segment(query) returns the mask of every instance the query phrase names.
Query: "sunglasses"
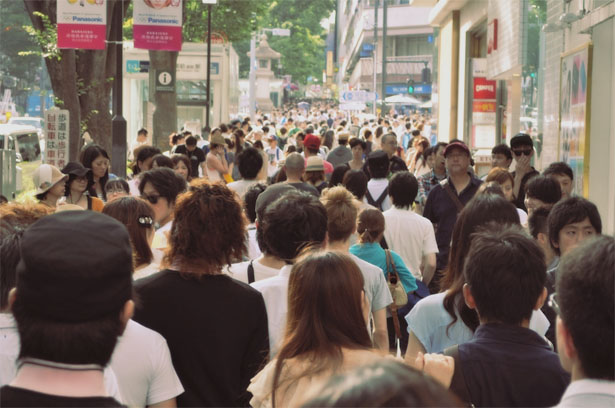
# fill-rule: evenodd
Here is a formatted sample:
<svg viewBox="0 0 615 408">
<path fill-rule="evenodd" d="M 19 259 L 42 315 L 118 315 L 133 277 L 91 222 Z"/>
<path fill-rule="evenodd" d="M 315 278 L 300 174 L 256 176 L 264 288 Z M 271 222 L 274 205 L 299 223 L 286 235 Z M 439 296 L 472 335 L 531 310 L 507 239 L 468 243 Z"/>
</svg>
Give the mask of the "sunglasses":
<svg viewBox="0 0 615 408">
<path fill-rule="evenodd" d="M 160 197 L 160 195 L 148 195 L 144 194 L 140 197 L 146 200 L 150 203 L 154 205 L 157 204 L 158 201 Z"/>
<path fill-rule="evenodd" d="M 548 306 L 552 308 L 558 316 L 559 314 L 560 316 L 560 309 L 556 299 L 556 294 L 555 292 L 551 294 L 548 299 Z"/>
<path fill-rule="evenodd" d="M 528 156 L 530 156 L 533 150 L 531 149 L 527 150 L 513 150 L 513 153 L 517 156 L 521 156 L 522 154 Z"/>
</svg>

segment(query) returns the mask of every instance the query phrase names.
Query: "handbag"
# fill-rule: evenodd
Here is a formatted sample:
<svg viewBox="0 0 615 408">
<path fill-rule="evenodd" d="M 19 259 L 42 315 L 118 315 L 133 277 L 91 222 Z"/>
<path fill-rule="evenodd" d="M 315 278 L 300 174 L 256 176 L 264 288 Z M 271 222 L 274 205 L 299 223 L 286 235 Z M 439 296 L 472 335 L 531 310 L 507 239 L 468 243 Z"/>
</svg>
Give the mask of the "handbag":
<svg viewBox="0 0 615 408">
<path fill-rule="evenodd" d="M 395 265 L 392 260 L 390 250 L 386 249 L 385 251 L 386 255 L 387 271 L 388 281 L 387 281 L 392 298 L 394 303 L 396 307 L 400 307 L 405 306 L 408 302 L 408 297 L 397 272 Z"/>
</svg>

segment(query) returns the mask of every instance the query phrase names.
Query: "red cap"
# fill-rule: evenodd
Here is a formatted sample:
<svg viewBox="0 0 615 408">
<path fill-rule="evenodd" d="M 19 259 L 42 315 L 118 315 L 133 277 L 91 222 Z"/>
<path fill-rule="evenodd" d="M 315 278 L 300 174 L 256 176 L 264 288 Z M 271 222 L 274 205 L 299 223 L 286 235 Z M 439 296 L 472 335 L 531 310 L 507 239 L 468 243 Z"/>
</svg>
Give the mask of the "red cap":
<svg viewBox="0 0 615 408">
<path fill-rule="evenodd" d="M 468 156 L 472 156 L 471 155 L 470 151 L 466 144 L 460 141 L 456 141 L 451 143 L 446 146 L 444 152 L 444 156 L 446 157 L 449 152 L 456 148 L 462 150 L 468 154 Z"/>
<path fill-rule="evenodd" d="M 320 146 L 320 138 L 317 136 L 313 134 L 309 134 L 305 136 L 303 143 L 303 145 L 307 148 L 318 150 Z"/>
</svg>

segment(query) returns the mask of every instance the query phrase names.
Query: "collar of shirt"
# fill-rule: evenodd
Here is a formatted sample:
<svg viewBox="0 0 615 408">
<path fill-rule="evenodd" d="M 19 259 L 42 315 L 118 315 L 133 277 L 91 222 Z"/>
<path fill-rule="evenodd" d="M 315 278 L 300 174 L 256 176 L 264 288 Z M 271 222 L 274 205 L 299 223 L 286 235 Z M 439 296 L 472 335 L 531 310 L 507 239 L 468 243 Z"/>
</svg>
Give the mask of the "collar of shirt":
<svg viewBox="0 0 615 408">
<path fill-rule="evenodd" d="M 288 279 L 290 275 L 293 265 L 287 264 L 281 268 L 279 273 L 278 276 L 283 277 Z"/>
<path fill-rule="evenodd" d="M 473 176 L 471 175 L 473 174 L 468 173 L 468 174 L 470 178 L 470 182 L 469 183 L 463 191 L 459 192 L 457 192 L 455 187 L 451 180 L 450 176 L 447 176 L 448 182 L 452 189 L 460 196 L 469 189 L 472 188 L 478 188 L 482 182 L 481 180 Z"/>
<path fill-rule="evenodd" d="M 430 173 L 430 180 L 432 184 L 437 184 L 442 180 L 447 177 L 448 177 L 448 174 L 446 170 L 445 171 L 445 175 L 442 177 L 438 177 L 436 174 L 434 169 L 432 169 Z"/>
<path fill-rule="evenodd" d="M 581 379 L 570 383 L 570 384 L 564 393 L 560 405 L 566 405 L 564 401 L 568 398 L 571 398 L 575 396 L 587 394 L 600 394 L 614 398 L 615 398 L 615 382 L 605 380 L 589 379 Z"/>
<path fill-rule="evenodd" d="M 547 268 L 547 272 L 553 271 L 554 270 L 558 268 L 560 258 L 557 256 L 555 256 L 548 267 Z"/>
<path fill-rule="evenodd" d="M 484 340 L 491 342 L 494 340 L 507 343 L 517 343 L 527 345 L 531 345 L 544 348 L 550 351 L 550 348 L 546 341 L 539 335 L 531 329 L 509 324 L 497 323 L 487 323 L 485 324 L 481 324 L 476 330 L 473 337 L 473 341 L 480 342 Z"/>
<path fill-rule="evenodd" d="M 14 319 L 11 313 L 0 313 L 0 329 L 11 329 L 16 328 L 16 324 Z"/>
</svg>

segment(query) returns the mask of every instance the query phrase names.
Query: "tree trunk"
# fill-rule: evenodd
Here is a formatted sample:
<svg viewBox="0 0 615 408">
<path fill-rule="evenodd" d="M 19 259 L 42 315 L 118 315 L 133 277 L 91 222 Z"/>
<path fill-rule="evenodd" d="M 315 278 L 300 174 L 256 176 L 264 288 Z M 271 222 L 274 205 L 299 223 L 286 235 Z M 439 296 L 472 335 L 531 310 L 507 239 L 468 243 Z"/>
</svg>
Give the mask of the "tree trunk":
<svg viewBox="0 0 615 408">
<path fill-rule="evenodd" d="M 172 92 L 155 92 L 156 76 L 156 72 L 167 71 L 176 79 L 176 68 L 178 52 L 164 51 L 157 51 L 149 50 L 150 64 L 149 74 L 150 78 L 150 95 L 153 95 L 153 101 L 155 108 L 153 115 L 153 145 L 163 151 L 168 149 L 168 136 L 173 132 L 177 131 L 177 106 L 176 89 Z"/>
</svg>

